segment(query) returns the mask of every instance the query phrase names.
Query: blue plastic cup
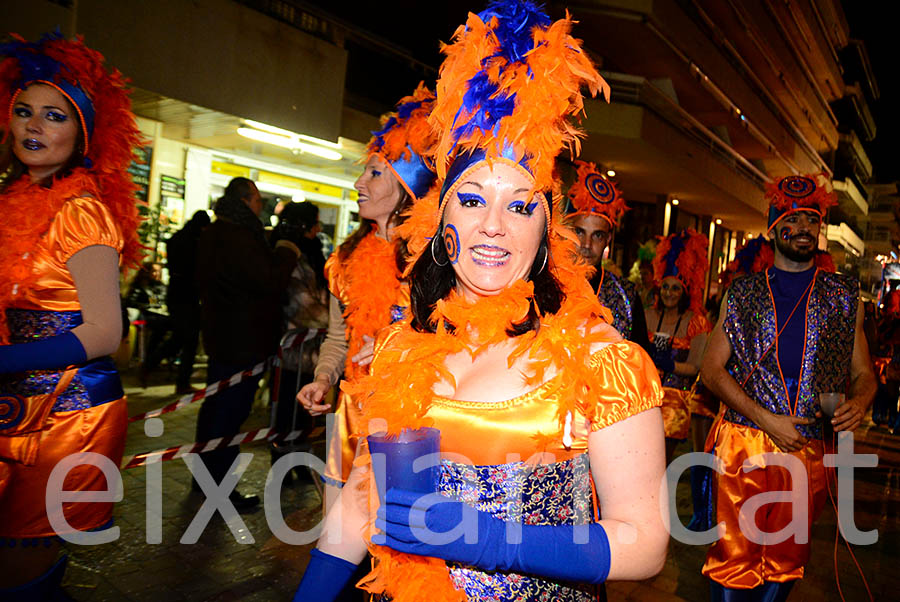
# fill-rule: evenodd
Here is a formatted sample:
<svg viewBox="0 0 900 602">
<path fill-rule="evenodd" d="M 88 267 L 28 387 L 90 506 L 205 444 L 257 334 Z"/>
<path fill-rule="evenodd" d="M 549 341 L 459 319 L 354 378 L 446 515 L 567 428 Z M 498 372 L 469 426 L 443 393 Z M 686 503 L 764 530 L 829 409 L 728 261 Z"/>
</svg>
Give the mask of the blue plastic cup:
<svg viewBox="0 0 900 602">
<path fill-rule="evenodd" d="M 439 473 L 440 432 L 437 428 L 423 427 L 416 429 L 403 429 L 399 436 L 371 435 L 367 437 L 380 502 L 384 504 L 384 494 L 388 489 L 397 488 L 425 494 L 437 492 Z M 413 465 L 416 460 L 429 455 L 433 456 L 423 461 L 425 466 L 416 466 L 421 470 L 415 471 Z"/>
</svg>

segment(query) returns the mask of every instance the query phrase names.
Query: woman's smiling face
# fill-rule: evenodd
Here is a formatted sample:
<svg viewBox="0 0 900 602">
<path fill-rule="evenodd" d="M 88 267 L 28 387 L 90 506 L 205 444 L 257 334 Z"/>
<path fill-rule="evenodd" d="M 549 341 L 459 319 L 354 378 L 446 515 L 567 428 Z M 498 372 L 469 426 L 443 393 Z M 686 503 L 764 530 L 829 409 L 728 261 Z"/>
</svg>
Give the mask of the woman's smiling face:
<svg viewBox="0 0 900 602">
<path fill-rule="evenodd" d="M 517 280 L 524 279 L 530 272 L 546 228 L 546 217 L 538 195 L 532 192 L 533 182 L 519 170 L 503 162 L 496 162 L 491 166 L 486 163 L 466 176 L 446 205 L 440 234 L 455 272 L 459 291 L 470 299 L 498 294 Z"/>
<path fill-rule="evenodd" d="M 355 182 L 355 187 L 358 192 L 359 217 L 372 220 L 378 222 L 388 218 L 402 198 L 404 191 L 401 185 L 390 169 L 378 155 L 373 155 L 368 159 L 363 172 Z"/>
</svg>

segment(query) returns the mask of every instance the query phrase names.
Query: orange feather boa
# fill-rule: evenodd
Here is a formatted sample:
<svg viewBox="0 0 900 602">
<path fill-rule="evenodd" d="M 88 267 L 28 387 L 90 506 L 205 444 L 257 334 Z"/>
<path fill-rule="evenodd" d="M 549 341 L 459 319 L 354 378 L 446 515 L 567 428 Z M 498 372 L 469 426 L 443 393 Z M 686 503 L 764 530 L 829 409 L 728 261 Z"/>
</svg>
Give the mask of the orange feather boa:
<svg viewBox="0 0 900 602">
<path fill-rule="evenodd" d="M 5 311 L 25 299 L 33 300 L 33 287 L 39 275 L 33 270 L 34 260 L 33 252 L 66 201 L 87 194 L 100 199 L 97 183 L 84 169 L 77 169 L 67 178 L 55 181 L 50 189 L 33 183 L 26 175 L 10 185 L 0 197 L 0 204 L 4 217 L 0 222 L 0 343 L 8 343 L 9 333 Z"/>
<path fill-rule="evenodd" d="M 401 284 L 399 271 L 396 265 L 394 244 L 377 237 L 374 231 L 362 239 L 347 259 L 337 266 L 338 280 L 343 283 L 343 290 L 338 296 L 345 304 L 344 315 L 347 327 L 348 351 L 344 377 L 349 380 L 356 376 L 357 368 L 350 359 L 363 347 L 363 335 L 374 337 L 379 330 L 390 324 L 392 306 L 398 302 Z"/>
</svg>

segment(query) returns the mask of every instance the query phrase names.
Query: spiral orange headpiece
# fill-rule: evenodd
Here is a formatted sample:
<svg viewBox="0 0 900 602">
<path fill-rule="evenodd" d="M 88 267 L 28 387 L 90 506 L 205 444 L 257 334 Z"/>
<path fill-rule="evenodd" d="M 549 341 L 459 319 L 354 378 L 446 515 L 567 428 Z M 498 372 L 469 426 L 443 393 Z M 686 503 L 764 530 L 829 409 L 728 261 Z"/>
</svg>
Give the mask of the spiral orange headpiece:
<svg viewBox="0 0 900 602">
<path fill-rule="evenodd" d="M 827 188 L 827 178 L 824 173 L 788 176 L 766 186 L 766 197 L 769 202 L 768 227 L 767 232 L 772 230 L 780 220 L 790 214 L 800 211 L 807 211 L 812 212 L 823 218 L 827 209 L 837 203 L 835 193 Z"/>
<path fill-rule="evenodd" d="M 577 179 L 570 188 L 568 192 L 569 203 L 567 209 L 568 215 L 597 215 L 607 220 L 614 230 L 618 225 L 619 221 L 628 208 L 622 195 L 613 182 L 599 172 L 595 164 L 587 162 L 576 160 L 577 174 Z"/>
</svg>

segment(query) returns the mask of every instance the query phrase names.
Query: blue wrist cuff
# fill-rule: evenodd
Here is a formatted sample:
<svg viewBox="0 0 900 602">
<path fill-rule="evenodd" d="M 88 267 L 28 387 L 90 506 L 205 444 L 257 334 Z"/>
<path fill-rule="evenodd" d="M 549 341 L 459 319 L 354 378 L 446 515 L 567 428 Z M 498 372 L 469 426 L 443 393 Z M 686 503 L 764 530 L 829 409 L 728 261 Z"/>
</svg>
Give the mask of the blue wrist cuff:
<svg viewBox="0 0 900 602">
<path fill-rule="evenodd" d="M 64 368 L 68 366 L 85 362 L 87 358 L 84 348 L 77 336 L 71 332 L 32 342 L 0 346 L 0 374 L 13 373 L 34 370 L 48 370 Z"/>
<path fill-rule="evenodd" d="M 321 551 L 316 548 L 311 551 L 311 558 L 297 591 L 294 596 L 293 602 L 329 601 L 334 600 L 351 578 L 358 566 L 345 560 Z"/>
</svg>

